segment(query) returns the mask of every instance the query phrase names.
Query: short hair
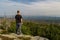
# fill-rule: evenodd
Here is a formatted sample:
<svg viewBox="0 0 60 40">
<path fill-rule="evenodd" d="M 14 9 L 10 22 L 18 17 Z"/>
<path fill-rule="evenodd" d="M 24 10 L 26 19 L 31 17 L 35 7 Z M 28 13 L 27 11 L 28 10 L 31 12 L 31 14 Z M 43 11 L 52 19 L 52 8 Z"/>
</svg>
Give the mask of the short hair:
<svg viewBox="0 0 60 40">
<path fill-rule="evenodd" d="M 17 13 L 20 13 L 19 9 L 18 11 L 17 9 Z"/>
</svg>

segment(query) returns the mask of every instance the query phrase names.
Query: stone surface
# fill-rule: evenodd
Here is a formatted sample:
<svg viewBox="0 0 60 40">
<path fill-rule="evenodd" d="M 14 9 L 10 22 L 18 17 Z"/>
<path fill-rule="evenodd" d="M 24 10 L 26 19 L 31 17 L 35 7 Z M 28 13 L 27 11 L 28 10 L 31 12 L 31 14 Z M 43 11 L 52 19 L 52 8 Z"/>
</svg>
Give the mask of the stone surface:
<svg viewBox="0 0 60 40">
<path fill-rule="evenodd" d="M 2 40 L 1 37 L 0 40 Z"/>
<path fill-rule="evenodd" d="M 45 38 L 39 36 L 36 36 L 24 35 L 23 34 L 19 35 L 13 33 L 11 34 L 0 34 L 0 40 L 47 40 L 49 39 Z"/>
<path fill-rule="evenodd" d="M 0 29 L 0 33 L 1 32 L 4 30 Z"/>
<path fill-rule="evenodd" d="M 46 38 L 40 37 L 40 39 L 38 40 L 49 40 Z"/>
<path fill-rule="evenodd" d="M 32 37 L 31 40 L 39 40 L 40 37 L 38 36 L 34 36 L 36 37 Z"/>
<path fill-rule="evenodd" d="M 13 40 L 17 38 L 17 37 L 10 35 L 5 35 L 7 34 L 3 35 L 5 34 L 1 35 L 0 34 L 0 38 L 3 40 Z"/>
</svg>

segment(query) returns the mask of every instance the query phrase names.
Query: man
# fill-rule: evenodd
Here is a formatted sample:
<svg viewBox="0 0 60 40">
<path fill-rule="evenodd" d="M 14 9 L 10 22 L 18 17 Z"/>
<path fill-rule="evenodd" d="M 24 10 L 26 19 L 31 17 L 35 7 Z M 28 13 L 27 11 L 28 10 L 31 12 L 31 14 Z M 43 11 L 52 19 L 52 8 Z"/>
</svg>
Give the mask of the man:
<svg viewBox="0 0 60 40">
<path fill-rule="evenodd" d="M 22 21 L 22 17 L 19 10 L 18 9 L 17 14 L 15 17 L 16 21 L 16 34 L 21 34 L 22 33 L 21 30 Z"/>
</svg>

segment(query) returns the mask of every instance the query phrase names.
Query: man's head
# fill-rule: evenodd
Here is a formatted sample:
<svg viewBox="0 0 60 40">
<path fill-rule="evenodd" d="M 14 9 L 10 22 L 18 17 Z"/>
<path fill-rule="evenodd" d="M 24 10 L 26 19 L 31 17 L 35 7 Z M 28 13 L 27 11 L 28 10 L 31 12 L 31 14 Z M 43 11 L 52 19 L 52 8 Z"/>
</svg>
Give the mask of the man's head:
<svg viewBox="0 0 60 40">
<path fill-rule="evenodd" d="M 17 15 L 20 15 L 20 11 L 18 9 L 17 11 Z"/>
</svg>

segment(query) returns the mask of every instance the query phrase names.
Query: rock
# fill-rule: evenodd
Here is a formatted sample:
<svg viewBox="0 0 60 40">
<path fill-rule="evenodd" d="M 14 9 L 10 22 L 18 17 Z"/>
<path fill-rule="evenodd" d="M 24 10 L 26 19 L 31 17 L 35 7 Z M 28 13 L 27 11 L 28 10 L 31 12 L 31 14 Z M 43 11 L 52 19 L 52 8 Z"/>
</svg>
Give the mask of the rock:
<svg viewBox="0 0 60 40">
<path fill-rule="evenodd" d="M 41 37 L 40 38 L 39 40 L 49 40 L 49 39 Z"/>
<path fill-rule="evenodd" d="M 11 33 L 8 35 L 17 36 L 17 34 L 13 33 Z"/>
<path fill-rule="evenodd" d="M 10 35 L 5 35 L 7 34 L 3 35 L 5 34 L 1 35 L 0 34 L 0 38 L 2 38 L 2 40 L 13 40 L 17 38 L 17 37 Z"/>
<path fill-rule="evenodd" d="M 36 37 L 32 37 L 31 40 L 39 40 L 40 37 L 38 36 L 34 36 Z"/>
<path fill-rule="evenodd" d="M 31 36 L 29 35 L 21 35 L 17 36 L 19 39 L 26 40 L 30 40 L 31 38 Z"/>
<path fill-rule="evenodd" d="M 11 34 L 0 34 L 0 40 L 47 40 L 49 39 L 45 38 L 39 36 L 36 36 L 24 35 L 23 34 L 19 35 L 13 33 Z"/>
<path fill-rule="evenodd" d="M 1 32 L 4 30 L 0 29 L 0 33 Z"/>
<path fill-rule="evenodd" d="M 1 37 L 0 40 L 2 40 Z"/>
<path fill-rule="evenodd" d="M 32 36 L 31 40 L 49 40 L 49 39 L 37 36 L 33 37 Z"/>
</svg>

